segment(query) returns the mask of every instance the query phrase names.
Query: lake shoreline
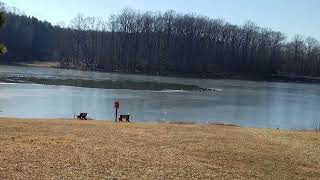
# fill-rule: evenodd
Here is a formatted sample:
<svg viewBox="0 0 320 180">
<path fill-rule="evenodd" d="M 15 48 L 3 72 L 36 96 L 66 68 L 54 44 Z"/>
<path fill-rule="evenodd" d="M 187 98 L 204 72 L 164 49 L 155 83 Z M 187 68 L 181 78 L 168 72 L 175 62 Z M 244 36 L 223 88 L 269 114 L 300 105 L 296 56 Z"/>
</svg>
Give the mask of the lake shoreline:
<svg viewBox="0 0 320 180">
<path fill-rule="evenodd" d="M 314 127 L 311 129 L 303 129 L 285 128 L 267 127 L 241 126 L 237 124 L 232 123 L 214 122 L 207 122 L 185 121 L 180 121 L 176 120 L 168 121 L 156 120 L 152 120 L 154 121 L 135 121 L 128 123 L 130 124 L 134 123 L 135 124 L 139 124 L 143 125 L 150 124 L 155 124 L 162 125 L 160 124 L 169 125 L 175 125 L 180 126 L 178 125 L 185 126 L 183 125 L 200 126 L 214 126 L 229 127 L 246 129 L 267 130 L 283 131 L 292 132 L 316 132 L 320 134 L 320 122 L 319 120 L 319 125 Z M 115 123 L 114 120 L 96 119 L 91 118 L 89 117 L 85 120 L 77 119 L 76 117 L 64 118 L 21 118 L 0 116 L 0 121 L 4 119 L 6 120 L 21 121 L 73 121 L 85 122 L 106 123 Z"/>
<path fill-rule="evenodd" d="M 101 69 L 101 70 L 97 69 L 93 70 L 74 67 L 61 67 L 58 61 L 35 61 L 31 62 L 23 62 L 9 63 L 9 65 L 28 67 L 49 68 L 65 69 L 66 70 L 70 69 L 71 70 L 79 70 L 93 72 L 112 73 L 117 74 L 140 75 L 159 76 L 163 77 L 184 78 L 198 79 L 219 80 L 227 79 L 232 80 L 243 80 L 261 82 L 276 82 L 299 83 L 313 83 L 320 84 L 320 77 L 307 76 L 303 76 L 283 73 L 274 74 L 258 75 L 251 74 L 229 73 L 217 73 L 205 76 L 201 76 L 193 74 L 185 76 L 186 75 L 181 75 L 168 73 L 158 74 L 156 73 L 138 72 L 112 71 L 112 70 Z"/>
<path fill-rule="evenodd" d="M 76 179 L 109 178 L 126 179 L 130 178 L 147 179 L 159 178 L 164 179 L 187 178 L 204 179 L 289 179 L 293 177 L 298 178 L 312 179 L 320 176 L 320 134 L 316 132 L 304 131 L 291 131 L 267 129 L 243 128 L 228 126 L 212 125 L 208 126 L 189 124 L 143 123 L 114 123 L 110 121 L 78 121 L 67 119 L 48 120 L 44 119 L 32 119 L 0 118 L 0 157 L 1 161 L 0 168 L 0 179 L 15 179 L 19 178 L 28 179 L 38 178 L 43 179 L 60 179 L 69 178 Z"/>
</svg>

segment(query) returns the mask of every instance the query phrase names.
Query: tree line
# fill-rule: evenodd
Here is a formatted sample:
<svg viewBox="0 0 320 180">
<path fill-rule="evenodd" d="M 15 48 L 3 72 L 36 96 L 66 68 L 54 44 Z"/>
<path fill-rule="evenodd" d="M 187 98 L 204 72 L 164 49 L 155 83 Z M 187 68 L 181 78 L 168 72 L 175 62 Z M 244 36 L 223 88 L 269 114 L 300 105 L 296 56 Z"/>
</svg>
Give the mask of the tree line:
<svg viewBox="0 0 320 180">
<path fill-rule="evenodd" d="M 90 70 L 117 71 L 133 73 L 155 73 L 162 75 L 213 76 L 217 74 L 241 74 L 268 75 L 283 72 L 297 75 L 320 76 L 320 42 L 312 37 L 305 38 L 298 35 L 294 37 L 292 41 L 288 41 L 285 35 L 279 32 L 257 26 L 252 22 L 247 22 L 240 26 L 231 24 L 222 20 L 191 14 L 180 14 L 173 11 L 168 11 L 164 13 L 156 12 L 146 12 L 142 13 L 129 9 L 125 9 L 119 13 L 112 15 L 107 20 L 100 18 L 78 15 L 72 19 L 68 26 L 59 25 L 55 26 L 45 21 L 8 11 L 5 13 L 6 21 L 0 31 L 0 41 L 6 44 L 9 51 L 1 59 L 21 60 L 25 61 L 32 60 L 59 60 L 63 68 L 73 68 Z"/>
<path fill-rule="evenodd" d="M 3 44 L 0 44 L 0 55 L 6 53 L 7 49 L 6 48 Z M 4 13 L 2 12 L 0 12 L 0 27 L 3 25 L 4 21 Z"/>
</svg>

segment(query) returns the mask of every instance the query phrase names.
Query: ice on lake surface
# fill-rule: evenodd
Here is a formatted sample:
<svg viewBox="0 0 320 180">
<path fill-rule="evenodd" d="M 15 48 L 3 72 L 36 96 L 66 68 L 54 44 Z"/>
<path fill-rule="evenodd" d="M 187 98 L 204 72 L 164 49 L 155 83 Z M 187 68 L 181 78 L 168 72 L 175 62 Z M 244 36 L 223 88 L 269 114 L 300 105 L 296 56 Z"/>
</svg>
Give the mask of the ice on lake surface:
<svg viewBox="0 0 320 180">
<path fill-rule="evenodd" d="M 8 66 L 0 66 L 0 79 L 6 79 L 5 83 L 0 81 L 0 117 L 46 118 L 72 118 L 75 113 L 88 112 L 90 117 L 96 119 L 107 119 L 112 120 L 114 115 L 113 102 L 119 98 L 121 105 L 120 114 L 131 114 L 133 121 L 181 121 L 201 123 L 220 123 L 235 124 L 246 127 L 284 128 L 289 129 L 312 129 L 315 121 L 320 119 L 320 86 L 316 84 L 307 84 L 229 80 L 214 80 L 162 77 L 135 75 L 116 74 L 67 70 Z M 146 87 L 141 90 L 125 89 L 91 88 L 37 84 L 30 82 L 16 83 L 20 80 L 26 78 L 49 79 L 61 80 L 68 79 L 92 81 L 106 83 L 110 81 L 137 82 L 139 86 L 160 86 L 167 83 L 198 86 L 202 88 L 212 88 L 217 91 L 199 91 L 175 89 L 166 89 L 154 90 L 158 87 Z"/>
</svg>

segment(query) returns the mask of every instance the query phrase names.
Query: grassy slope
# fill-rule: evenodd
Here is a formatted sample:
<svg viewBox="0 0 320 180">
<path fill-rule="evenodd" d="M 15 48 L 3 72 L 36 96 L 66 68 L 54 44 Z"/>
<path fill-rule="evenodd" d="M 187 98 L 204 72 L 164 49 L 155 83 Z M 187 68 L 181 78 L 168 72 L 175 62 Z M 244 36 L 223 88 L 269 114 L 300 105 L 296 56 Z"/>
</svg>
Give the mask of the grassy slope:
<svg viewBox="0 0 320 180">
<path fill-rule="evenodd" d="M 283 131 L 263 129 L 253 129 L 219 126 L 159 124 L 118 124 L 107 122 L 96 122 L 55 120 L 47 121 L 21 120 L 2 118 L 0 122 L 0 179 L 33 179 L 47 179 L 52 178 L 57 179 L 68 178 L 72 179 L 105 178 L 126 178 L 153 179 L 159 177 L 163 179 L 204 179 L 239 178 L 243 179 L 254 178 L 275 179 L 320 178 L 320 133 L 312 132 Z"/>
</svg>

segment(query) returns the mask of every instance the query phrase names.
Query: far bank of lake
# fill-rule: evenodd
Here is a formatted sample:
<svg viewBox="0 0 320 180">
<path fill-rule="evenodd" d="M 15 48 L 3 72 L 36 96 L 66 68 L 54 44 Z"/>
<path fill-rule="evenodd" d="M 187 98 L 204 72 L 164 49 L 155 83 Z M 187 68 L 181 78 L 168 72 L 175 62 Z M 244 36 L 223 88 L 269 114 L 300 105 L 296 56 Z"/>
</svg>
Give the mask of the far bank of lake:
<svg viewBox="0 0 320 180">
<path fill-rule="evenodd" d="M 240 80 L 244 80 L 262 82 L 281 82 L 304 83 L 320 83 L 320 77 L 308 76 L 297 75 L 280 72 L 273 74 L 257 75 L 257 74 L 223 73 L 219 73 L 202 75 L 196 74 L 181 75 L 169 73 L 162 73 L 156 72 L 152 73 L 134 72 L 128 72 L 119 70 L 117 71 L 113 71 L 104 69 L 100 69 L 92 70 L 76 67 L 63 68 L 58 61 L 31 61 L 29 62 L 17 62 L 5 64 L 6 65 L 16 66 L 31 67 L 54 68 L 62 69 L 77 70 L 89 71 L 94 72 L 115 73 L 119 74 L 140 75 L 159 76 L 166 77 L 187 78 L 214 79 L 219 80 L 223 79 Z"/>
</svg>

